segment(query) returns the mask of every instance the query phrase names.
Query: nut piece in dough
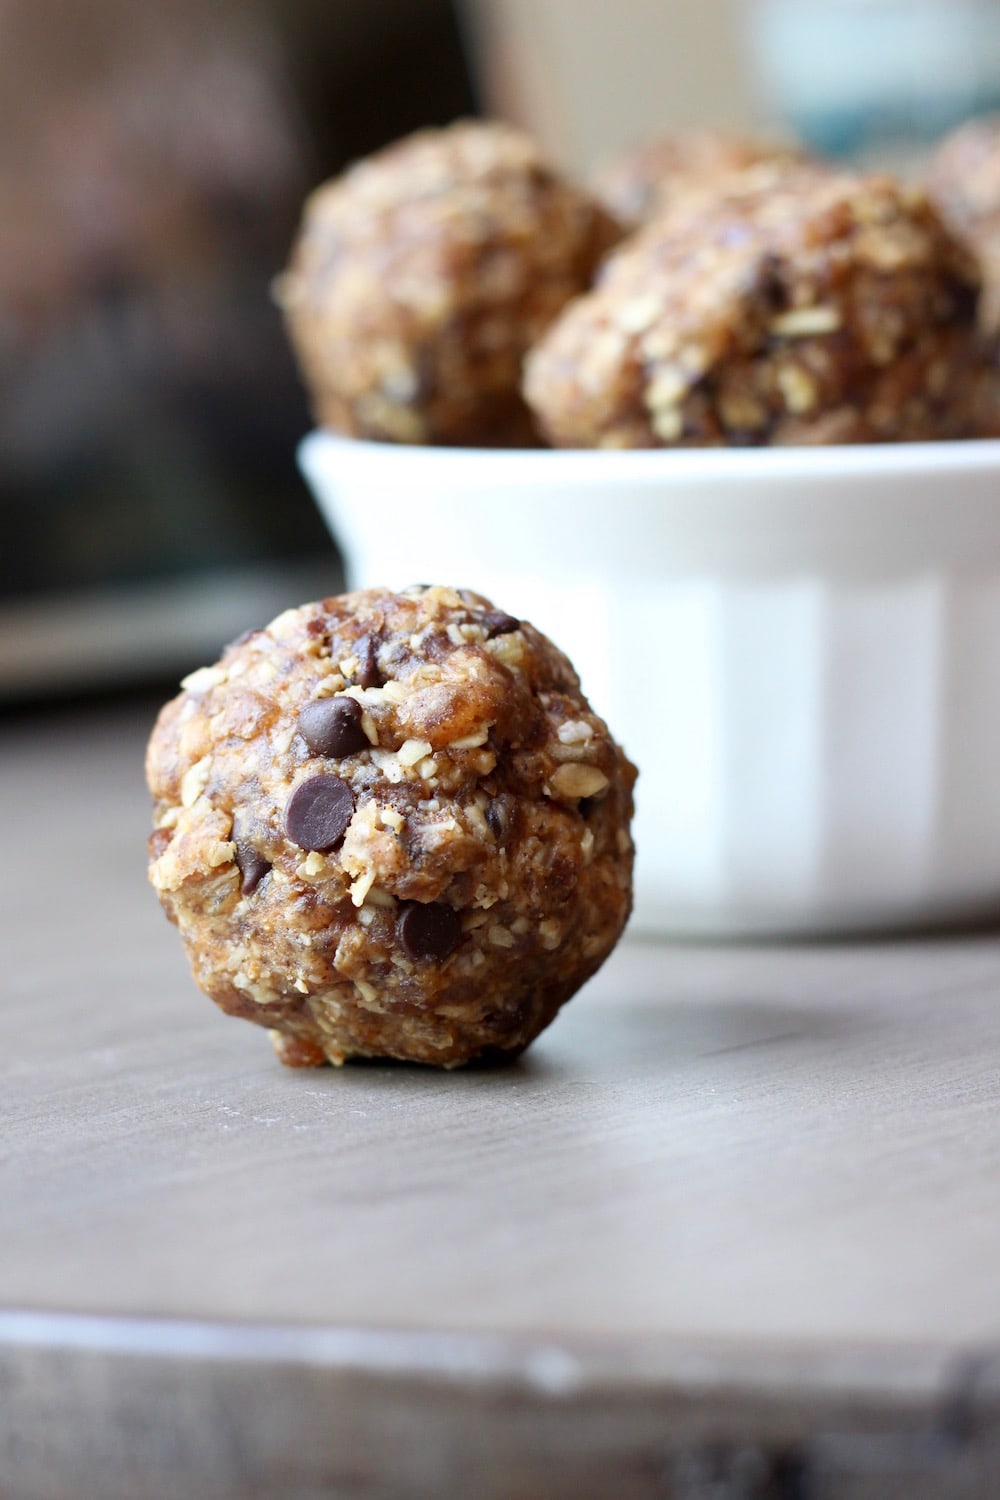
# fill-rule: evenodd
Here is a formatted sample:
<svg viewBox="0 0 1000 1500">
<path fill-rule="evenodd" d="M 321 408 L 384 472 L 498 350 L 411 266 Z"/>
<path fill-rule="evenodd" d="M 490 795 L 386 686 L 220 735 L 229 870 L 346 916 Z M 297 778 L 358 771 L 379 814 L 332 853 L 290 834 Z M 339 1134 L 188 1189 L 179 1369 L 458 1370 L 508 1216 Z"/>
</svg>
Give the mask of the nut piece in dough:
<svg viewBox="0 0 1000 1500">
<path fill-rule="evenodd" d="M 519 392 L 522 358 L 569 299 L 590 285 L 598 262 L 622 232 L 595 200 L 562 179 L 526 137 L 503 124 L 461 121 L 445 129 L 421 131 L 366 160 L 313 193 L 288 267 L 276 291 L 319 423 L 352 436 L 412 443 L 473 444 L 538 443 Z"/>
<path fill-rule="evenodd" d="M 195 672 L 160 714 L 147 751 L 147 777 L 155 805 L 149 876 L 170 919 L 179 927 L 197 984 L 225 1011 L 270 1028 L 280 1058 L 293 1066 L 380 1056 L 449 1067 L 521 1052 L 610 953 L 624 927 L 631 905 L 633 768 L 585 699 L 569 660 L 541 633 L 468 591 L 419 586 L 400 594 L 369 589 L 294 609 L 227 649 L 217 665 Z"/>
<path fill-rule="evenodd" d="M 727 186 L 651 223 L 607 260 L 596 287 L 566 309 L 526 361 L 525 393 L 545 434 L 557 446 L 633 447 L 859 443 L 983 436 L 997 431 L 1000 408 L 997 371 L 975 324 L 980 275 L 971 257 L 944 226 L 922 192 L 883 176 L 857 176 L 812 168 L 761 167 L 729 180 Z"/>
</svg>

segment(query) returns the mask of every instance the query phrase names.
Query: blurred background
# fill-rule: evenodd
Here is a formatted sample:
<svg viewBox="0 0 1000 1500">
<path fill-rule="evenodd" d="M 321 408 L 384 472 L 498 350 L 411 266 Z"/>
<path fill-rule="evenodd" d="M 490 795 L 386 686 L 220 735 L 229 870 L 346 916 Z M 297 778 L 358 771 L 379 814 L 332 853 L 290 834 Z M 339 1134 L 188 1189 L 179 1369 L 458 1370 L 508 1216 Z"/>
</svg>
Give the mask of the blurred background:
<svg viewBox="0 0 1000 1500">
<path fill-rule="evenodd" d="M 294 466 L 295 445 L 311 424 L 269 288 L 287 255 L 305 193 L 351 160 L 417 127 L 475 113 L 501 115 L 529 128 L 563 164 L 583 176 L 603 157 L 647 134 L 681 125 L 790 129 L 824 152 L 909 170 L 932 141 L 969 114 L 1000 105 L 1000 4 L 991 0 L 520 0 L 103 0 L 0 0 L 0 703 L 8 705 L 168 680 L 217 653 L 223 641 L 289 605 L 341 587 L 340 562 Z"/>
</svg>

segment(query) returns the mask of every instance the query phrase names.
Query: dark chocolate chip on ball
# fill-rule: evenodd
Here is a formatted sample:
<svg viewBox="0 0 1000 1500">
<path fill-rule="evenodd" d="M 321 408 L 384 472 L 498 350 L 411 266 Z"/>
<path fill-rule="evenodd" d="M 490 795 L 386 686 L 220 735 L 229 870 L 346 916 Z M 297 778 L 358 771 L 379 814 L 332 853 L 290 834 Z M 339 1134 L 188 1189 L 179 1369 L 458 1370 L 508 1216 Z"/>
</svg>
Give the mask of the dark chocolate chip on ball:
<svg viewBox="0 0 1000 1500">
<path fill-rule="evenodd" d="M 440 961 L 446 958 L 458 946 L 462 936 L 461 918 L 454 909 L 440 903 L 426 903 L 410 902 L 404 904 L 397 921 L 397 932 L 403 948 L 410 958 L 417 959 L 432 958 Z"/>
<path fill-rule="evenodd" d="M 342 758 L 354 755 L 368 747 L 369 742 L 362 727 L 363 710 L 355 699 L 345 696 L 337 696 L 307 703 L 298 716 L 297 728 L 310 749 L 316 754 L 334 758 Z"/>
<path fill-rule="evenodd" d="M 484 614 L 481 622 L 485 630 L 488 640 L 500 635 L 507 634 L 520 629 L 521 621 L 503 611 L 493 610 Z"/>
<path fill-rule="evenodd" d="M 506 843 L 512 831 L 514 811 L 513 806 L 513 800 L 508 794 L 501 794 L 491 800 L 486 811 L 486 820 L 498 844 L 503 847 Z"/>
<path fill-rule="evenodd" d="M 310 851 L 327 852 L 335 848 L 343 838 L 354 811 L 353 793 L 346 782 L 331 774 L 320 773 L 301 782 L 285 805 L 284 826 L 288 838 L 302 848 Z"/>
<path fill-rule="evenodd" d="M 358 681 L 363 688 L 370 688 L 382 686 L 384 680 L 378 665 L 378 640 L 370 634 L 359 639 L 355 648 L 358 661 Z"/>
<path fill-rule="evenodd" d="M 257 850 L 249 844 L 236 840 L 235 861 L 241 876 L 241 893 L 247 895 L 252 894 L 271 868 L 270 862 Z"/>
</svg>

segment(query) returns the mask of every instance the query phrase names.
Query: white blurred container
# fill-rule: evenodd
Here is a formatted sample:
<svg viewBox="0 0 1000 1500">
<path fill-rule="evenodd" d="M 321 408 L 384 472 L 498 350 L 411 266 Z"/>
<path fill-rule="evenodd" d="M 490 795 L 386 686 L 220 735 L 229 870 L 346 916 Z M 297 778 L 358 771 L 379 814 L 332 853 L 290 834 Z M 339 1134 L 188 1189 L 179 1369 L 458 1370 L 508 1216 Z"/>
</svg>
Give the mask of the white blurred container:
<svg viewBox="0 0 1000 1500">
<path fill-rule="evenodd" d="M 638 766 L 636 926 L 649 932 L 690 934 L 825 933 L 906 926 L 1000 913 L 1000 442 L 726 451 L 619 452 L 481 451 L 368 444 L 315 432 L 301 445 L 300 462 L 344 554 L 352 586 L 436 581 L 471 587 L 550 634 L 572 657 L 590 698 Z"/>
</svg>

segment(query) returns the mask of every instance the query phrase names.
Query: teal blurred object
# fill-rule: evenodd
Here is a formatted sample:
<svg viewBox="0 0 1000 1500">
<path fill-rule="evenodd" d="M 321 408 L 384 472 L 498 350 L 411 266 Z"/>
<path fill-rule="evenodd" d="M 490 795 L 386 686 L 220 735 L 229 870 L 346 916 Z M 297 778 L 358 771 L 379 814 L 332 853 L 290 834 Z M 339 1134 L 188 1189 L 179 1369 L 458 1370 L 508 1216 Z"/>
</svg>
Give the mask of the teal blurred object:
<svg viewBox="0 0 1000 1500">
<path fill-rule="evenodd" d="M 968 117 L 1000 106 L 1000 5 L 994 0 L 757 0 L 749 9 L 749 40 L 763 107 L 821 153 L 879 165 L 902 168 L 921 157 L 936 139 Z"/>
</svg>

